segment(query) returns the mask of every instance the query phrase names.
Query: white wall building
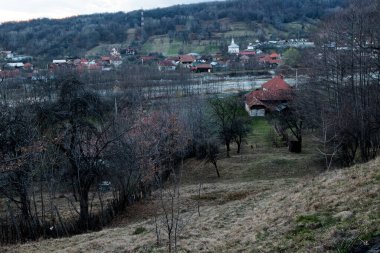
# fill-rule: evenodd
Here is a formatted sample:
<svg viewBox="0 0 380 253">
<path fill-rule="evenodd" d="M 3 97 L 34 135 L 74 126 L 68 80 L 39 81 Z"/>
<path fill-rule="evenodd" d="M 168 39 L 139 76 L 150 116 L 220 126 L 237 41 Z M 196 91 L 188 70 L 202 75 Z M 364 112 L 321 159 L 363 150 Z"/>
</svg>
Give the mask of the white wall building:
<svg viewBox="0 0 380 253">
<path fill-rule="evenodd" d="M 249 43 L 248 48 L 247 46 L 247 50 L 251 51 L 255 50 L 255 48 L 252 43 Z"/>
<path fill-rule="evenodd" d="M 235 43 L 233 37 L 230 45 L 229 47 L 228 45 L 228 53 L 233 54 L 238 54 L 239 52 L 239 46 Z"/>
</svg>

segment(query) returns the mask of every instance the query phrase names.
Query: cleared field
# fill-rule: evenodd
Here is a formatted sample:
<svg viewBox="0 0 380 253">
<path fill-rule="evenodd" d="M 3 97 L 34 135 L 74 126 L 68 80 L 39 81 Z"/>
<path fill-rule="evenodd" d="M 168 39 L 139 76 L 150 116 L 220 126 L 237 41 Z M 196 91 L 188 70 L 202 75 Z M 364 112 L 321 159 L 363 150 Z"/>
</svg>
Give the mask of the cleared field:
<svg viewBox="0 0 380 253">
<path fill-rule="evenodd" d="M 231 182 L 238 181 L 238 182 L 247 181 L 277 179 L 281 179 L 285 178 L 290 179 L 312 176 L 319 174 L 322 169 L 319 161 L 320 157 L 316 156 L 315 147 L 309 135 L 304 137 L 303 153 L 299 154 L 294 154 L 289 152 L 287 146 L 274 147 L 273 138 L 278 139 L 271 126 L 265 119 L 257 118 L 253 122 L 252 129 L 242 146 L 242 150 L 241 154 L 236 154 L 236 148 L 232 144 L 231 158 L 226 158 L 224 147 L 222 147 L 218 164 L 222 178 L 218 179 L 216 175 L 215 170 L 211 164 L 204 164 L 200 161 L 191 159 L 185 163 L 184 176 L 184 182 L 189 183 L 201 180 L 206 182 L 225 181 Z"/>
<path fill-rule="evenodd" d="M 177 40 L 171 40 L 166 36 L 156 36 L 151 38 L 144 44 L 142 49 L 144 53 L 148 54 L 150 52 L 154 52 L 161 53 L 165 56 L 175 56 L 181 53 L 189 53 L 194 52 L 202 54 L 202 53 L 209 54 L 216 53 L 219 49 L 215 41 L 204 40 L 200 41 L 191 41 L 187 43 L 182 42 Z"/>
<path fill-rule="evenodd" d="M 122 44 L 102 44 L 104 45 L 100 45 L 90 50 L 86 53 L 86 57 L 98 57 L 106 55 L 109 55 L 112 49 L 115 48 L 121 48 L 122 46 Z"/>
</svg>

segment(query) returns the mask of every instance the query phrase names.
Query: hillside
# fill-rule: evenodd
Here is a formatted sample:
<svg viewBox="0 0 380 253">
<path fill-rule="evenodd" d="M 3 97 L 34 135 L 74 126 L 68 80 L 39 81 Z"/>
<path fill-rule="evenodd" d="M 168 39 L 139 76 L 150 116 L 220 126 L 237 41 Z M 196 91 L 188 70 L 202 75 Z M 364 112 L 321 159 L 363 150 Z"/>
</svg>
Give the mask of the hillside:
<svg viewBox="0 0 380 253">
<path fill-rule="evenodd" d="M 79 57 L 89 54 L 101 54 L 103 50 L 96 50 L 99 46 L 112 45 L 122 48 L 130 46 L 137 48 L 145 53 L 155 51 L 166 54 L 176 54 L 180 51 L 187 52 L 191 50 L 203 52 L 214 52 L 225 47 L 231 37 L 239 38 L 239 42 L 245 46 L 254 39 L 282 39 L 308 36 L 311 28 L 323 17 L 344 4 L 345 0 L 265 0 L 231 0 L 187 5 L 178 5 L 167 8 L 148 10 L 144 12 L 145 22 L 144 31 L 141 30 L 140 21 L 140 11 L 97 14 L 80 16 L 57 20 L 53 19 L 40 19 L 27 22 L 11 22 L 0 25 L 0 49 L 14 51 L 20 54 L 31 55 L 38 59 L 49 59 L 66 56 Z M 160 43 L 164 44 L 163 49 L 156 46 Z"/>
<path fill-rule="evenodd" d="M 330 171 L 317 175 L 316 168 L 312 166 L 313 156 L 310 140 L 306 139 L 307 147 L 302 155 L 292 155 L 286 152 L 286 148 L 270 148 L 262 138 L 269 131 L 264 122 L 259 122 L 244 149 L 243 155 L 235 155 L 230 159 L 222 158 L 219 163 L 221 169 L 222 179 L 218 180 L 211 173 L 213 167 L 191 160 L 185 164 L 185 168 L 193 168 L 185 173 L 181 194 L 182 202 L 181 217 L 185 222 L 184 227 L 179 236 L 179 252 L 348 252 L 355 245 L 364 245 L 369 239 L 380 236 L 380 159 L 364 164 L 345 169 Z M 0 248 L 3 252 L 166 252 L 165 232 L 161 234 L 163 241 L 160 246 L 156 246 L 154 212 L 160 204 L 154 198 L 145 201 L 131 208 L 124 217 L 114 222 L 113 226 L 98 232 L 54 240 L 47 240 L 15 246 Z M 249 146 L 254 138 L 257 144 L 253 151 Z M 197 182 L 200 177 L 203 182 L 200 192 Z M 198 202 L 200 215 L 196 212 Z"/>
</svg>

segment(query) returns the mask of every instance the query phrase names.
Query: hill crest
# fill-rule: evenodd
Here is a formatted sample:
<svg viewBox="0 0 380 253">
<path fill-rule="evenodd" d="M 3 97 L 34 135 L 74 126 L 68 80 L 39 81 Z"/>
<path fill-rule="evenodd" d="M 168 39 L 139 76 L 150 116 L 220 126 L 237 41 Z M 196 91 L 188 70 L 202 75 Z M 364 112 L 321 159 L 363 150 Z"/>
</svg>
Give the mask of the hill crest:
<svg viewBox="0 0 380 253">
<path fill-rule="evenodd" d="M 205 44 L 212 48 L 223 48 L 227 42 L 223 38 L 239 37 L 244 43 L 254 39 L 262 39 L 297 37 L 305 37 L 318 20 L 340 6 L 344 5 L 345 0 L 311 0 L 307 1 L 299 0 L 269 0 L 265 1 L 257 0 L 230 0 L 232 1 L 211 2 L 186 5 L 178 5 L 170 7 L 148 10 L 144 12 L 144 30 L 141 30 L 140 11 L 85 15 L 62 19 L 40 19 L 27 22 L 11 22 L 0 25 L 0 49 L 14 51 L 20 54 L 31 55 L 36 58 L 49 59 L 68 56 L 73 57 L 82 57 L 90 50 L 104 44 L 118 44 L 122 47 L 132 46 L 144 51 L 154 50 L 151 45 L 157 36 L 163 36 L 173 43 L 179 44 L 178 50 L 187 49 L 187 45 L 192 45 L 196 43 Z M 203 47 L 204 51 L 211 48 Z"/>
</svg>

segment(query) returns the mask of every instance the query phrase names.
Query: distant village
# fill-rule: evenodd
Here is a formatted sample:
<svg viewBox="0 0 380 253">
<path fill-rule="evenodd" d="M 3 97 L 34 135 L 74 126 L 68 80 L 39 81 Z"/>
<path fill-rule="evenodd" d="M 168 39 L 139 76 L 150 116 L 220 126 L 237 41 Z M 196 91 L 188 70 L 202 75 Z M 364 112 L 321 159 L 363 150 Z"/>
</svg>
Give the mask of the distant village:
<svg viewBox="0 0 380 253">
<path fill-rule="evenodd" d="M 52 77 L 54 72 L 67 69 L 81 71 L 110 71 L 118 68 L 125 63 L 131 63 L 127 59 L 131 57 L 137 60 L 131 64 L 135 64 L 156 66 L 159 71 L 175 71 L 179 69 L 187 69 L 195 73 L 205 73 L 227 71 L 242 69 L 262 69 L 274 68 L 281 64 L 283 60 L 280 53 L 275 52 L 287 48 L 310 48 L 314 47 L 314 43 L 304 39 L 295 40 L 297 39 L 274 41 L 269 41 L 261 42 L 257 40 L 251 43 L 243 50 L 232 37 L 230 45 L 223 52 L 207 55 L 202 55 L 195 52 L 181 55 L 165 57 L 156 53 L 151 53 L 147 55 L 140 55 L 136 49 L 129 47 L 125 49 L 114 48 L 107 54 L 95 59 L 81 58 L 71 58 L 55 59 L 50 62 L 43 68 L 37 68 L 33 63 L 34 57 L 27 55 L 20 55 L 16 52 L 8 51 L 4 50 L 0 52 L 0 78 L 16 78 L 20 77 L 35 80 L 41 78 L 41 72 L 49 72 Z M 271 48 L 270 53 L 264 53 L 264 48 Z"/>
</svg>

